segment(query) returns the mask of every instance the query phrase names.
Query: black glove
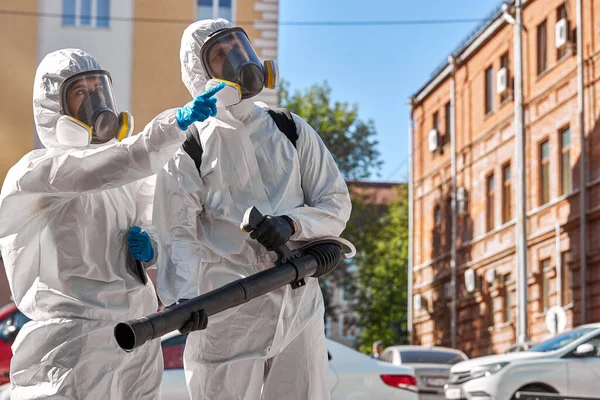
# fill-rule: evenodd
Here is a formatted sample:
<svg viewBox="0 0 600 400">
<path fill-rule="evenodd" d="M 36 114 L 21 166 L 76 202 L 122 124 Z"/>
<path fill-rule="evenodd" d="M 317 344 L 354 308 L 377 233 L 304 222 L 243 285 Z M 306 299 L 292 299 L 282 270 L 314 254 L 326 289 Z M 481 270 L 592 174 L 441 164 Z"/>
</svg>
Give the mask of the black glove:
<svg viewBox="0 0 600 400">
<path fill-rule="evenodd" d="M 194 311 L 192 312 L 189 320 L 178 330 L 182 335 L 186 335 L 193 331 L 196 331 L 206 329 L 208 322 L 208 317 L 203 309 L 199 311 Z M 177 302 L 167 307 L 168 308 L 172 307 L 177 304 L 181 304 L 189 299 L 179 299 Z"/>
<path fill-rule="evenodd" d="M 251 238 L 256 240 L 265 247 L 268 251 L 274 251 L 287 242 L 294 233 L 294 225 L 292 220 L 286 216 L 266 216 L 264 221 L 250 234 Z"/>
</svg>

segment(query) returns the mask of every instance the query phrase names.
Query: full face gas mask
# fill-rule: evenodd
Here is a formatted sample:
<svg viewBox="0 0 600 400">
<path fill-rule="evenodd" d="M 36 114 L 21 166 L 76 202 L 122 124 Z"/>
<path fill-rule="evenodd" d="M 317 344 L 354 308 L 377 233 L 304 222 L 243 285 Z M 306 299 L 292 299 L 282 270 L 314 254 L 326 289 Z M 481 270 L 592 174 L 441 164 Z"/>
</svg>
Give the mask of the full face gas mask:
<svg viewBox="0 0 600 400">
<path fill-rule="evenodd" d="M 273 89 L 277 85 L 278 75 L 277 67 L 274 60 L 267 60 L 261 63 L 252 46 L 246 33 L 242 28 L 235 27 L 219 30 L 212 34 L 202 47 L 201 59 L 208 79 L 207 89 L 221 82 L 225 82 L 227 86 L 215 96 L 220 103 L 228 103 L 220 105 L 230 105 L 238 103 L 244 99 L 250 98 L 260 93 L 264 87 Z"/>
<path fill-rule="evenodd" d="M 61 116 L 57 123 L 57 140 L 64 145 L 77 147 L 105 143 L 113 139 L 121 140 L 130 135 L 133 129 L 133 117 L 127 112 L 118 113 L 115 103 L 112 88 L 112 82 L 109 72 L 102 70 L 81 72 L 70 77 L 63 82 L 60 87 L 60 96 Z"/>
</svg>

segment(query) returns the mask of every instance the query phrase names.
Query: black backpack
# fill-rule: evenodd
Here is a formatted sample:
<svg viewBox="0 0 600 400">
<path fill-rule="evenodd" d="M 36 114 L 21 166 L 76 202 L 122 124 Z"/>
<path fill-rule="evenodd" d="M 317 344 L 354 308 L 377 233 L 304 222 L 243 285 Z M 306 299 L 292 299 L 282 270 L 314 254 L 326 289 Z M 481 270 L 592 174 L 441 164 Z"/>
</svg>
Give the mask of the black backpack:
<svg viewBox="0 0 600 400">
<path fill-rule="evenodd" d="M 282 108 L 276 109 L 266 109 L 269 114 L 274 121 L 278 129 L 288 138 L 296 149 L 296 142 L 298 138 L 297 127 L 289 110 Z M 189 128 L 186 141 L 183 144 L 183 150 L 191 157 L 200 173 L 200 169 L 202 161 L 203 149 L 200 143 L 195 138 L 194 132 L 198 132 L 194 123 Z"/>
</svg>

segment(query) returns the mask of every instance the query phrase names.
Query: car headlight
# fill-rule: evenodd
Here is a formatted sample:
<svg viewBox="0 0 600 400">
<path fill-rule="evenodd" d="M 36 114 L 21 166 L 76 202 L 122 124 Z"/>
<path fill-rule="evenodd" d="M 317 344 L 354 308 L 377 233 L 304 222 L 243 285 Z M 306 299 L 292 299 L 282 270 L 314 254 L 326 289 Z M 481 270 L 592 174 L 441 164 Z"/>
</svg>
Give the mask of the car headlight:
<svg viewBox="0 0 600 400">
<path fill-rule="evenodd" d="M 480 366 L 475 368 L 470 372 L 471 376 L 471 379 L 474 379 L 482 377 L 486 377 L 492 375 L 496 373 L 509 364 L 508 362 L 502 362 L 504 363 L 499 363 Z"/>
</svg>

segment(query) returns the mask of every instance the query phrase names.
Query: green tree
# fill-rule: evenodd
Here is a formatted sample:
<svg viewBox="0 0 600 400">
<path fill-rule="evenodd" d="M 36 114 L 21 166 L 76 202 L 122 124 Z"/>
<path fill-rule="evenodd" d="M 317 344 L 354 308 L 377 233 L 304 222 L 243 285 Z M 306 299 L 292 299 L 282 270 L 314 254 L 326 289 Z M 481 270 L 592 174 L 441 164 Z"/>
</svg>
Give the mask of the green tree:
<svg viewBox="0 0 600 400">
<path fill-rule="evenodd" d="M 406 187 L 402 186 L 397 191 L 395 201 L 391 204 L 387 213 L 381 217 L 364 232 L 364 237 L 356 236 L 354 240 L 360 247 L 360 253 L 356 261 L 358 265 L 357 288 L 358 300 L 356 309 L 360 317 L 359 325 L 361 330 L 361 345 L 360 350 L 367 353 L 371 351 L 371 344 L 376 340 L 382 340 L 386 346 L 404 343 L 408 342 L 407 326 L 408 228 L 408 203 Z"/>
<path fill-rule="evenodd" d="M 376 148 L 378 143 L 375 139 L 376 133 L 373 120 L 364 121 L 358 118 L 358 106 L 339 101 L 331 102 L 331 89 L 327 83 L 316 84 L 303 91 L 290 92 L 288 82 L 282 82 L 280 88 L 280 100 L 281 106 L 300 116 L 317 131 L 332 154 L 340 170 L 346 179 L 362 179 L 367 178 L 378 172 L 381 167 L 380 153 Z"/>
</svg>

